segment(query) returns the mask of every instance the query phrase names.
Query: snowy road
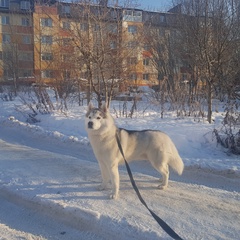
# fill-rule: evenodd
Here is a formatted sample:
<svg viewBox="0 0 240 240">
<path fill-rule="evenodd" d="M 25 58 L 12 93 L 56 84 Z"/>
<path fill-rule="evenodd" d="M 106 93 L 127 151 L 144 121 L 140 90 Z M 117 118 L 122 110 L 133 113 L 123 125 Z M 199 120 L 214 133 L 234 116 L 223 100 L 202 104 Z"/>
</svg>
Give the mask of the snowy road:
<svg viewBox="0 0 240 240">
<path fill-rule="evenodd" d="M 96 190 L 100 177 L 100 173 L 89 146 L 80 146 L 75 143 L 69 144 L 48 138 L 40 139 L 30 133 L 9 128 L 0 128 L 0 219 L 0 239 L 113 239 L 117 240 L 124 239 L 170 239 L 154 221 L 138 200 L 132 188 L 125 170 L 121 167 L 121 183 L 120 198 L 116 201 L 108 199 L 109 191 L 100 192 Z M 156 190 L 157 182 L 157 176 L 145 162 L 133 166 L 135 179 L 144 198 L 150 207 L 161 217 L 184 239 L 239 239 L 240 233 L 239 223 L 240 219 L 240 181 L 238 177 L 229 175 L 217 175 L 196 169 L 186 169 L 182 178 L 172 175 L 169 188 L 165 191 Z"/>
<path fill-rule="evenodd" d="M 86 238 L 91 239 L 89 234 L 80 233 L 80 232 L 48 216 L 43 214 L 39 210 L 30 208 L 30 206 L 26 206 L 26 203 L 20 203 L 18 200 L 16 195 L 12 197 L 9 193 L 7 194 L 0 191 L 0 213 L 1 211 L 0 220 L 0 239 L 11 240 L 27 239 L 32 240 L 37 239 L 41 240 L 46 239 L 51 239 L 62 240 L 66 239 L 66 233 L 69 240 L 70 239 L 77 239 L 76 236 L 82 239 Z"/>
</svg>

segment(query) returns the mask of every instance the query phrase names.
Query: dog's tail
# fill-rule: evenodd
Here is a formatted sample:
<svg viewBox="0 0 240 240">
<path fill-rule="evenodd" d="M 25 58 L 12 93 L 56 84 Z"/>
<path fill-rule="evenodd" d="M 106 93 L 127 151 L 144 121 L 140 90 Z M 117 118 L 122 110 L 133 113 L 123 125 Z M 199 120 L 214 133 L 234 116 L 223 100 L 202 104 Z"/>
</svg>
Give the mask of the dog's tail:
<svg viewBox="0 0 240 240">
<path fill-rule="evenodd" d="M 172 146 L 172 152 L 169 163 L 170 167 L 176 172 L 180 175 L 182 175 L 182 173 L 184 169 L 184 164 L 174 144 Z"/>
<path fill-rule="evenodd" d="M 182 173 L 184 169 L 184 164 L 180 156 L 178 155 L 179 156 L 175 156 L 172 158 L 171 159 L 169 163 L 170 167 L 176 172 L 180 175 L 182 175 Z"/>
</svg>

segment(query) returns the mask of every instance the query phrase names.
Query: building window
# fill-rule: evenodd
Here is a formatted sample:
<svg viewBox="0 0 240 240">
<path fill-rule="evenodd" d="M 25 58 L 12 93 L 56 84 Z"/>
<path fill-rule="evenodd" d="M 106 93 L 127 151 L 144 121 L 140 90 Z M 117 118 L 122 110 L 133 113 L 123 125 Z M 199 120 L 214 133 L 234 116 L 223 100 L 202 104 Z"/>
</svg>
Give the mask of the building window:
<svg viewBox="0 0 240 240">
<path fill-rule="evenodd" d="M 10 20 L 9 16 L 3 16 L 2 15 L 1 20 L 2 25 L 9 25 L 10 24 Z"/>
<path fill-rule="evenodd" d="M 31 44 L 31 36 L 29 35 L 23 35 L 22 38 L 22 43 L 25 44 Z"/>
<path fill-rule="evenodd" d="M 133 16 L 138 16 L 138 17 L 142 16 L 142 12 L 140 11 L 133 11 Z"/>
<path fill-rule="evenodd" d="M 3 34 L 2 37 L 2 42 L 5 43 L 11 43 L 11 36 L 8 34 Z"/>
<path fill-rule="evenodd" d="M 71 75 L 71 72 L 68 70 L 64 70 L 63 74 L 63 78 L 66 79 L 70 79 Z"/>
<path fill-rule="evenodd" d="M 9 79 L 7 80 L 14 80 L 13 77 L 13 73 L 11 69 L 4 69 L 3 74 L 4 77 L 7 78 Z"/>
<path fill-rule="evenodd" d="M 88 72 L 81 72 L 80 75 L 80 80 L 86 80 L 88 77 Z"/>
<path fill-rule="evenodd" d="M 149 75 L 150 74 L 147 73 L 143 74 L 143 80 L 149 80 Z"/>
<path fill-rule="evenodd" d="M 160 37 L 164 37 L 165 35 L 165 29 L 161 28 L 157 30 L 158 34 Z"/>
<path fill-rule="evenodd" d="M 132 73 L 131 75 L 130 73 L 130 80 L 137 80 L 137 74 L 136 73 Z"/>
<path fill-rule="evenodd" d="M 132 10 L 125 10 L 124 13 L 124 15 L 128 16 L 132 16 Z"/>
<path fill-rule="evenodd" d="M 112 9 L 110 13 L 111 18 L 116 19 L 117 19 L 118 15 L 116 10 Z"/>
<path fill-rule="evenodd" d="M 0 0 L 0 7 L 7 8 L 9 8 L 9 0 Z"/>
<path fill-rule="evenodd" d="M 63 38 L 62 41 L 62 45 L 65 46 L 69 46 L 71 41 L 71 39 L 69 38 Z"/>
<path fill-rule="evenodd" d="M 96 31 L 100 31 L 100 25 L 98 24 L 94 24 L 93 26 L 93 30 Z"/>
<path fill-rule="evenodd" d="M 125 10 L 124 13 L 125 16 L 142 16 L 142 11 L 132 10 Z"/>
<path fill-rule="evenodd" d="M 30 26 L 30 22 L 29 18 L 22 18 L 22 24 L 20 25 L 25 26 Z"/>
<path fill-rule="evenodd" d="M 150 63 L 149 58 L 145 58 L 144 60 L 143 58 L 143 65 L 145 66 L 149 66 L 149 61 Z"/>
<path fill-rule="evenodd" d="M 30 1 L 22 1 L 21 0 L 20 5 L 21 10 L 29 10 L 30 8 Z"/>
<path fill-rule="evenodd" d="M 80 30 L 83 31 L 87 31 L 88 29 L 88 24 L 86 23 L 81 23 L 80 26 Z"/>
<path fill-rule="evenodd" d="M 24 70 L 22 74 L 24 78 L 25 76 L 27 78 L 28 77 L 32 77 L 33 75 L 33 71 L 29 69 L 25 69 L 27 70 Z"/>
<path fill-rule="evenodd" d="M 133 48 L 137 47 L 138 43 L 137 41 L 129 41 L 127 44 L 128 49 L 129 48 Z"/>
<path fill-rule="evenodd" d="M 137 63 L 137 58 L 135 57 L 131 57 L 127 59 L 128 66 L 129 65 L 136 65 Z"/>
<path fill-rule="evenodd" d="M 70 55 L 68 54 L 64 54 L 61 56 L 62 62 L 68 62 L 70 58 Z"/>
<path fill-rule="evenodd" d="M 188 80 L 188 74 L 186 73 L 182 73 L 181 76 L 183 82 L 189 81 Z"/>
<path fill-rule="evenodd" d="M 129 25 L 131 26 L 128 26 L 128 32 L 134 34 L 138 33 L 137 32 L 137 26 L 133 25 Z"/>
<path fill-rule="evenodd" d="M 117 48 L 117 44 L 116 41 L 111 41 L 110 44 L 110 48 L 112 49 L 116 49 Z"/>
<path fill-rule="evenodd" d="M 117 26 L 115 25 L 108 25 L 108 30 L 111 34 L 112 33 L 116 34 L 117 32 Z"/>
<path fill-rule="evenodd" d="M 70 14 L 70 6 L 69 5 L 67 6 L 62 6 L 62 9 L 61 10 L 63 14 Z"/>
<path fill-rule="evenodd" d="M 150 45 L 146 44 L 145 43 L 143 47 L 145 51 L 150 51 L 151 47 Z"/>
<path fill-rule="evenodd" d="M 4 51 L 2 55 L 3 60 L 8 60 L 12 59 L 12 55 L 13 57 L 12 52 L 8 51 Z"/>
<path fill-rule="evenodd" d="M 52 36 L 47 35 L 43 35 L 41 39 L 41 43 L 46 44 L 50 44 L 51 46 L 52 42 Z"/>
<path fill-rule="evenodd" d="M 162 23 L 166 22 L 166 18 L 165 15 L 160 15 L 160 22 Z"/>
<path fill-rule="evenodd" d="M 70 30 L 71 26 L 69 22 L 63 22 L 62 24 L 62 28 L 68 30 Z"/>
<path fill-rule="evenodd" d="M 52 53 L 44 52 L 46 53 L 42 53 L 41 58 L 43 61 L 52 61 L 53 59 L 53 54 Z"/>
<path fill-rule="evenodd" d="M 52 19 L 50 18 L 41 18 L 41 26 L 44 27 L 52 27 Z"/>
<path fill-rule="evenodd" d="M 138 22 L 142 22 L 142 11 L 134 10 L 124 10 L 123 15 L 123 20 L 126 21 Z"/>
<path fill-rule="evenodd" d="M 33 61 L 33 53 L 29 52 L 21 52 L 19 55 L 19 60 L 24 61 Z"/>
<path fill-rule="evenodd" d="M 42 71 L 41 72 L 41 77 L 44 78 L 53 78 L 53 71 L 51 70 L 44 70 Z"/>
</svg>

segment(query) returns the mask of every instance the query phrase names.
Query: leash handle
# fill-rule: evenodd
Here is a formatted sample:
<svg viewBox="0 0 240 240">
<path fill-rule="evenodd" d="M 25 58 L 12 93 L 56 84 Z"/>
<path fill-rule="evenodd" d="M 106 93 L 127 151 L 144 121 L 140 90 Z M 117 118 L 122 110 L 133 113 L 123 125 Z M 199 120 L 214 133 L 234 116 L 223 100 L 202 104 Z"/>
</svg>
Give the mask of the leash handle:
<svg viewBox="0 0 240 240">
<path fill-rule="evenodd" d="M 133 177 L 131 170 L 127 161 L 124 154 L 120 140 L 119 135 L 120 130 L 119 129 L 116 133 L 116 138 L 119 150 L 123 157 L 131 183 L 138 197 L 141 202 L 148 210 L 152 216 L 162 228 L 166 233 L 174 239 L 177 240 L 183 240 L 169 225 L 152 211 L 148 206 L 142 197 L 139 190 L 136 185 L 136 183 Z"/>
</svg>

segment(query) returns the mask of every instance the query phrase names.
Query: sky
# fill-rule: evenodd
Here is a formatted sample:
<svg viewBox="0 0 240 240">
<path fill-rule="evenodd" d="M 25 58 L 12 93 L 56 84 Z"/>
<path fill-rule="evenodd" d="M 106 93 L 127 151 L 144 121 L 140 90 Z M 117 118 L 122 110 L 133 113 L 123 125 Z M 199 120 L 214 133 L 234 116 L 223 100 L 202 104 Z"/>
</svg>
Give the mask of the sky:
<svg viewBox="0 0 240 240">
<path fill-rule="evenodd" d="M 138 0 L 139 5 L 140 4 L 139 8 L 144 9 L 148 9 L 152 10 L 154 9 L 162 11 L 163 11 L 167 10 L 166 11 L 170 9 L 172 5 L 172 0 Z"/>
</svg>

